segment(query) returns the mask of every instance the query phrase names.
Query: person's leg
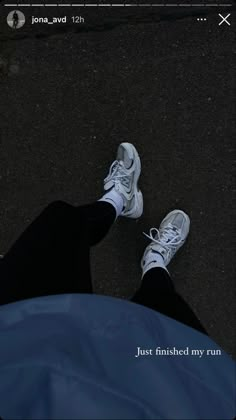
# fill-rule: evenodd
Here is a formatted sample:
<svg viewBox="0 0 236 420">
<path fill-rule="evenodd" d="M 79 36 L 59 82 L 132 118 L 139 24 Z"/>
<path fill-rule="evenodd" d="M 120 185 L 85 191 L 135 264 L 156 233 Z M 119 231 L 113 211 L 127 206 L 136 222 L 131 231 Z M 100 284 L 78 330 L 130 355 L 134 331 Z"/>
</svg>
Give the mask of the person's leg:
<svg viewBox="0 0 236 420">
<path fill-rule="evenodd" d="M 77 208 L 61 201 L 50 204 L 26 230 L 20 237 L 0 262 L 0 275 L 1 281 L 0 304 L 4 304 L 19 300 L 45 295 L 67 293 L 92 293 L 92 285 L 90 273 L 90 261 L 89 257 L 90 247 L 97 244 L 106 235 L 116 218 L 120 215 L 133 218 L 137 218 L 142 214 L 143 208 L 142 194 L 138 189 L 138 180 L 141 170 L 139 156 L 134 146 L 128 143 L 123 143 L 118 147 L 117 159 L 111 166 L 109 174 L 104 181 L 105 194 L 98 202 Z"/>
<path fill-rule="evenodd" d="M 92 285 L 90 273 L 90 246 L 98 242 L 108 231 L 116 216 L 115 208 L 108 203 L 98 202 L 85 206 L 75 207 L 63 202 L 54 202 L 47 207 L 32 223 L 23 233 L 0 262 L 1 291 L 0 296 L 0 304 L 2 304 L 37 296 L 66 293 L 92 293 Z"/>
<path fill-rule="evenodd" d="M 190 307 L 185 301 L 177 292 L 166 267 L 178 249 L 182 246 L 185 241 L 189 231 L 190 222 L 188 216 L 181 211 L 177 210 L 168 214 L 161 224 L 159 230 L 153 228 L 150 232 L 150 235 L 146 235 L 151 239 L 151 243 L 146 249 L 141 263 L 143 271 L 142 283 L 139 289 L 131 300 L 135 302 L 153 309 L 168 316 L 193 328 L 206 334 L 207 332 L 202 325 Z"/>
<path fill-rule="evenodd" d="M 143 278 L 141 286 L 132 299 L 135 302 L 155 310 L 167 316 L 185 324 L 206 334 L 208 334 L 190 307 L 182 297 L 176 291 L 170 276 L 166 270 L 161 267 L 156 267 L 147 271 Z"/>
</svg>

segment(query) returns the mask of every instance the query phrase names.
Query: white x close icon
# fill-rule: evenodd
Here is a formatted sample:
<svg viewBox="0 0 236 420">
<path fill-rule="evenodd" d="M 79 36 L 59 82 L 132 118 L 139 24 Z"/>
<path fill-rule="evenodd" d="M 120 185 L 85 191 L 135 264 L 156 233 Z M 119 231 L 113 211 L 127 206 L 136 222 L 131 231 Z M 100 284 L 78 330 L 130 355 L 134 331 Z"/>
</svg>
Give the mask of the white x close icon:
<svg viewBox="0 0 236 420">
<path fill-rule="evenodd" d="M 219 22 L 219 26 L 223 24 L 224 22 L 230 26 L 231 25 L 229 21 L 227 20 L 231 14 L 230 13 L 226 16 L 225 17 L 220 14 L 219 15 L 221 18 L 222 19 L 220 23 Z"/>
</svg>

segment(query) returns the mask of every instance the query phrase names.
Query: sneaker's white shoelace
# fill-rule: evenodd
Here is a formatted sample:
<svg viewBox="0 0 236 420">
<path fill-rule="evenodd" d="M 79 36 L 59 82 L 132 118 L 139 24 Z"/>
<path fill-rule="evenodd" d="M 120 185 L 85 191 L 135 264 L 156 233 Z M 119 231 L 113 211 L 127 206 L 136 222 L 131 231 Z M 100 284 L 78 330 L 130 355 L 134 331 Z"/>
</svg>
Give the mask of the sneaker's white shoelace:
<svg viewBox="0 0 236 420">
<path fill-rule="evenodd" d="M 178 229 L 174 230 L 172 225 L 170 224 L 164 228 L 160 230 L 156 228 L 151 228 L 149 234 L 149 235 L 144 232 L 142 233 L 153 242 L 160 245 L 167 250 L 167 256 L 168 256 L 174 252 L 176 248 L 181 242 L 181 237 L 180 233 Z"/>
<path fill-rule="evenodd" d="M 129 171 L 126 169 L 122 161 L 119 161 L 115 160 L 110 167 L 108 176 L 106 177 L 104 181 L 107 182 L 112 181 L 115 183 L 120 183 L 126 187 L 128 188 L 129 186 L 129 178 L 128 178 L 130 175 Z"/>
</svg>

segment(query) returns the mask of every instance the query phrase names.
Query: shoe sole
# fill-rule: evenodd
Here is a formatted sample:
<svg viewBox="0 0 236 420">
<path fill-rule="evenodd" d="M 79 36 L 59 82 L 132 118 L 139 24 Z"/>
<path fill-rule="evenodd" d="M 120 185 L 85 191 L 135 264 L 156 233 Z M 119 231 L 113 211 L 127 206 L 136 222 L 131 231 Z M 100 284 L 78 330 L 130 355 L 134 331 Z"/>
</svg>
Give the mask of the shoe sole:
<svg viewBox="0 0 236 420">
<path fill-rule="evenodd" d="M 126 151 L 128 148 L 128 154 L 131 155 L 135 163 L 136 167 L 134 175 L 134 188 L 135 204 L 134 209 L 133 209 L 131 214 L 124 214 L 124 216 L 131 218 L 137 219 L 138 218 L 142 215 L 143 211 L 143 196 L 141 190 L 139 190 L 138 186 L 138 182 L 141 172 L 141 161 L 138 153 L 135 147 L 130 143 L 121 143 L 121 145 L 125 147 Z"/>
</svg>

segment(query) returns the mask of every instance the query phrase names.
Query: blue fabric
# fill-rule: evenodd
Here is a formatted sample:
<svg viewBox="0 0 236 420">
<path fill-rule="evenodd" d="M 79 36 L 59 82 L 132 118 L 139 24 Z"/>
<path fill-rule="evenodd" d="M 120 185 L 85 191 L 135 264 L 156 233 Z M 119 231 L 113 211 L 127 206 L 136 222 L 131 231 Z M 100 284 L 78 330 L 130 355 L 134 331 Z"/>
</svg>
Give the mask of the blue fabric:
<svg viewBox="0 0 236 420">
<path fill-rule="evenodd" d="M 0 416 L 4 419 L 146 419 L 190 420 L 231 419 L 235 416 L 235 362 L 209 337 L 146 307 L 119 298 L 97 295 L 66 294 L 42 297 L 16 302 L 0 307 Z M 151 355 L 136 357 L 137 347 L 155 350 L 158 346 L 162 348 L 193 349 L 212 349 L 221 351 L 221 355 L 185 356 L 161 356 Z"/>
</svg>

